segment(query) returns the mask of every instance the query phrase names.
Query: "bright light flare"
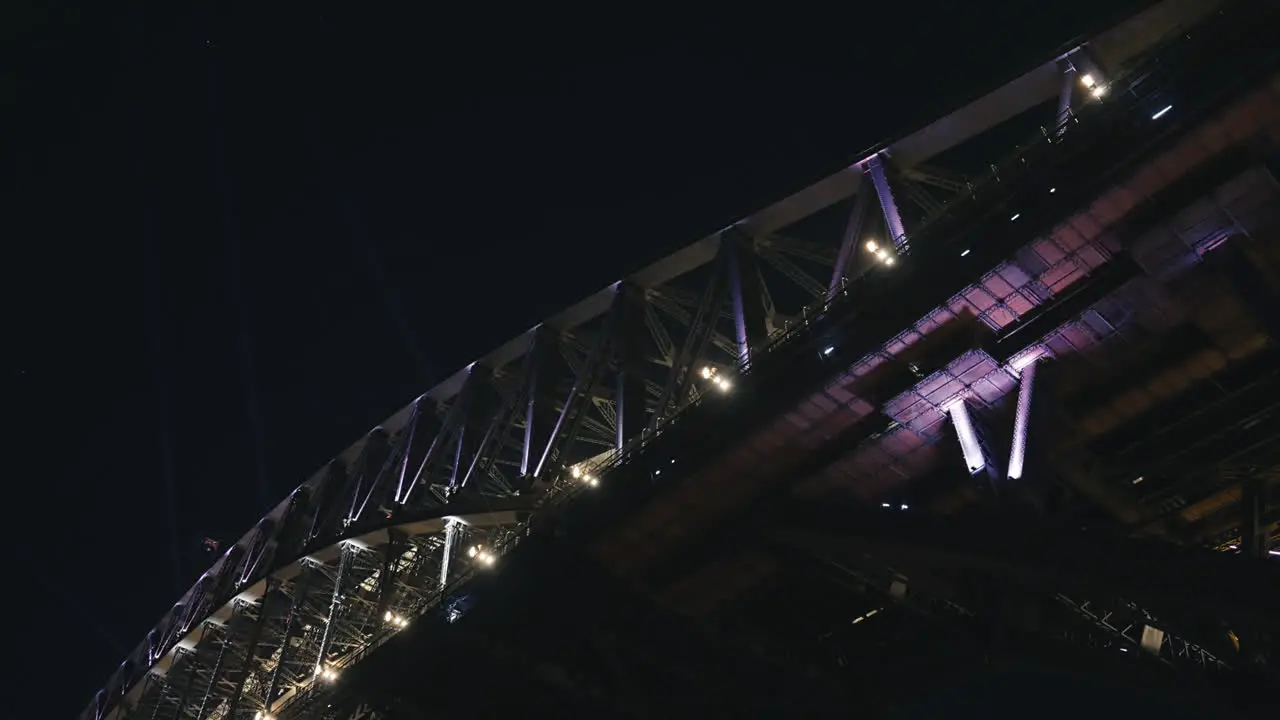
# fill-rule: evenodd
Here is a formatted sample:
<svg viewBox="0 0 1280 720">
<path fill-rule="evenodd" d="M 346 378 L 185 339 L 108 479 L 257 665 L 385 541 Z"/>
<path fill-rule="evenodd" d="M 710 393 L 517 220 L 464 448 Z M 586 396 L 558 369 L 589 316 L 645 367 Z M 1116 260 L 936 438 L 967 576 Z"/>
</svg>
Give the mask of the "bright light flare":
<svg viewBox="0 0 1280 720">
<path fill-rule="evenodd" d="M 728 391 L 731 386 L 730 381 L 719 374 L 717 368 L 709 366 L 704 366 L 700 373 L 703 378 L 708 380 L 723 392 Z"/>
<path fill-rule="evenodd" d="M 1080 77 L 1080 81 L 1083 86 L 1087 88 L 1094 88 L 1097 84 L 1095 78 L 1090 74 L 1086 73 Z"/>
<path fill-rule="evenodd" d="M 1168 105 L 1163 108 L 1152 115 L 1151 119 L 1156 121 L 1172 110 L 1172 105 Z"/>
<path fill-rule="evenodd" d="M 865 243 L 865 247 L 869 252 L 876 253 L 879 249 L 878 243 L 874 240 L 869 240 Z"/>
<path fill-rule="evenodd" d="M 476 545 L 468 549 L 468 556 L 474 559 L 480 564 L 487 567 L 493 565 L 497 558 L 490 552 L 482 546 Z"/>
</svg>

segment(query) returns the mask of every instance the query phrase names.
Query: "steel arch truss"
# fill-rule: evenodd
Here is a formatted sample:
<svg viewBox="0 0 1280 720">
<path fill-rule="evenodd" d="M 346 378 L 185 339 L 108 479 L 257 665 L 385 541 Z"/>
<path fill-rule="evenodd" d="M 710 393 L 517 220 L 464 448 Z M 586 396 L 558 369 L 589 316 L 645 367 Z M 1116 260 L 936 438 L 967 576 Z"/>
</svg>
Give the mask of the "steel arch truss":
<svg viewBox="0 0 1280 720">
<path fill-rule="evenodd" d="M 801 316 L 803 303 L 825 293 L 825 286 L 799 265 L 833 265 L 834 251 L 730 228 L 719 235 L 707 258 L 659 284 L 621 281 L 600 294 L 604 310 L 580 323 L 554 319 L 518 337 L 508 358 L 475 362 L 450 383 L 428 393 L 378 427 L 291 493 L 213 565 L 124 662 L 83 717 L 193 719 L 245 717 L 272 709 L 291 693 L 323 680 L 375 642 L 391 618 L 408 618 L 438 600 L 442 584 L 476 558 L 458 558 L 464 543 L 496 544 L 520 522 L 519 514 L 641 438 L 703 393 L 724 391 L 748 351 Z M 790 316 L 775 307 L 773 288 L 797 300 Z"/>
</svg>

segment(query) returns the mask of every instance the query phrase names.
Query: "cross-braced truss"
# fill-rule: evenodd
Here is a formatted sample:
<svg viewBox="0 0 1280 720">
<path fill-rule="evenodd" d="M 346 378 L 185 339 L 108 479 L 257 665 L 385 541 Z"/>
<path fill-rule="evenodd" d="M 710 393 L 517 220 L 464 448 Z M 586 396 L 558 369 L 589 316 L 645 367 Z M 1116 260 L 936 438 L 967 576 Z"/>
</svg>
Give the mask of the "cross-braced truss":
<svg viewBox="0 0 1280 720">
<path fill-rule="evenodd" d="M 623 280 L 593 298 L 600 312 L 588 318 L 553 318 L 421 397 L 326 466 L 267 515 L 208 571 L 121 668 L 112 691 L 134 717 L 217 718 L 270 711 L 298 689 L 321 682 L 395 625 L 441 599 L 441 588 L 477 558 L 459 554 L 464 545 L 498 546 L 564 479 L 573 479 L 660 428 L 667 419 L 706 392 L 721 392 L 748 352 L 804 314 L 803 303 L 826 294 L 835 252 L 772 236 L 756 238 L 731 228 L 705 244 L 708 255 L 660 283 Z M 774 297 L 795 299 L 779 311 Z"/>
<path fill-rule="evenodd" d="M 1208 0 L 1169 0 L 1160 13 L 1136 19 L 1147 31 L 1139 38 L 1123 24 L 921 130 L 874 152 L 843 172 L 619 281 L 507 343 L 419 397 L 300 485 L 215 563 L 133 651 L 81 718 L 242 718 L 271 715 L 294 700 L 311 695 L 429 608 L 449 603 L 453 586 L 490 564 L 525 531 L 529 516 L 572 489 L 595 481 L 593 473 L 656 434 L 682 409 L 709 393 L 727 391 L 737 374 L 750 371 L 753 356 L 791 341 L 869 271 L 893 265 L 909 248 L 914 229 L 928 226 L 1018 172 L 1028 154 L 970 176 L 924 163 L 1050 98 L 1066 97 L 1059 119 L 1046 118 L 1041 134 L 1053 145 L 1077 120 L 1076 66 L 1091 68 L 1093 82 L 1109 82 L 1101 67 L 1120 69 L 1155 46 L 1158 39 L 1203 17 L 1218 3 Z M 840 211 L 840 229 L 822 241 L 790 233 L 798 220 L 830 208 Z"/>
</svg>

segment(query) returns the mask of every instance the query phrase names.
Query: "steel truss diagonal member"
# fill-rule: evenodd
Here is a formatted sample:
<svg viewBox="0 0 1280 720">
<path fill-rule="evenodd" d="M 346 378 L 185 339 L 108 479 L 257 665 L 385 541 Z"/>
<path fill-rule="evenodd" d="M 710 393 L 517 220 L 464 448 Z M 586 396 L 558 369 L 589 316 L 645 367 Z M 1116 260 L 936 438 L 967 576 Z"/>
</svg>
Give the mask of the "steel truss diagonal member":
<svg viewBox="0 0 1280 720">
<path fill-rule="evenodd" d="M 640 439 L 647 422 L 645 372 L 647 361 L 641 339 L 655 327 L 662 328 L 656 317 L 650 318 L 652 311 L 646 303 L 643 289 L 631 283 L 623 283 L 618 291 L 621 315 L 617 346 L 615 350 L 616 375 L 615 400 L 615 449 L 621 451 L 627 442 Z"/>
<path fill-rule="evenodd" d="M 432 440 L 417 470 L 406 483 L 400 496 L 397 500 L 398 504 L 403 506 L 408 504 L 417 485 L 429 483 L 432 467 L 440 462 L 440 457 L 448 452 L 448 448 L 455 448 L 455 457 L 454 470 L 456 476 L 457 464 L 456 451 L 460 449 L 468 413 L 478 386 L 491 374 L 486 368 L 473 363 L 468 369 L 468 373 L 461 390 L 454 399 L 447 412 L 443 426 Z M 452 477 L 450 485 L 456 483 L 457 477 Z"/>
<path fill-rule="evenodd" d="M 462 466 L 455 461 L 454 476 L 447 491 L 449 497 L 468 488 L 484 493 L 486 489 L 479 483 L 488 483 L 490 490 L 504 496 L 515 490 L 495 467 L 498 456 L 510 439 L 512 427 L 516 427 L 529 386 L 534 357 L 531 353 L 526 358 L 519 376 L 522 381 L 518 391 L 514 393 L 503 393 L 494 382 L 488 382 L 472 407 L 468 421 L 480 424 L 472 429 L 484 431 L 470 433 L 467 437 L 465 449 L 470 458 L 461 477 L 457 478 L 457 472 Z M 459 445 L 458 461 L 462 459 L 463 446 Z M 474 479 L 478 485 L 471 485 Z"/>
<path fill-rule="evenodd" d="M 346 492 L 349 497 L 348 506 L 343 518 L 344 525 L 348 525 L 356 521 L 361 508 L 360 501 L 364 491 L 371 489 L 384 459 L 387 448 L 387 437 L 385 431 L 376 427 L 364 440 L 364 444 L 348 479 Z"/>
<path fill-rule="evenodd" d="M 388 479 L 392 474 L 409 433 L 405 432 L 399 433 L 393 448 L 386 432 L 381 428 L 377 428 L 367 437 L 360 477 L 352 498 L 351 510 L 347 522 L 356 522 L 362 517 L 371 500 L 380 505 L 379 492 L 385 493 L 389 483 Z"/>
<path fill-rule="evenodd" d="M 347 472 L 346 464 L 340 459 L 335 459 L 325 467 L 323 477 L 315 494 L 313 519 L 304 545 L 314 541 L 321 537 L 326 537 L 338 531 L 343 510 L 341 494 L 344 488 Z"/>
<path fill-rule="evenodd" d="M 534 470 L 534 477 L 541 479 L 545 470 L 549 470 L 551 462 L 563 459 L 563 452 L 572 444 L 585 417 L 585 406 L 589 404 L 594 390 L 610 359 L 610 351 L 615 339 L 623 294 L 618 283 L 614 288 L 615 295 L 604 327 L 581 370 L 576 376 L 545 446 L 541 452 Z"/>
<path fill-rule="evenodd" d="M 868 214 L 873 189 L 864 182 L 857 194 L 846 226 L 829 287 L 829 296 L 834 297 L 846 281 L 857 253 L 861 245 L 861 238 Z"/>
<path fill-rule="evenodd" d="M 724 278 L 728 263 L 725 244 L 721 244 L 721 252 L 712 268 L 712 275 L 705 287 L 695 316 L 689 326 L 688 332 L 677 357 L 670 370 L 667 382 L 650 422 L 650 431 L 656 431 L 683 404 L 690 391 L 698 362 L 703 357 L 714 331 L 716 320 L 719 316 L 727 293 Z"/>
<path fill-rule="evenodd" d="M 525 406 L 524 429 L 520 463 L 520 475 L 526 488 L 531 486 L 540 450 L 548 444 L 556 416 L 554 406 L 556 401 L 554 383 L 553 362 L 560 357 L 560 344 L 558 335 L 545 325 L 540 325 L 535 330 L 530 352 L 524 392 Z"/>
</svg>

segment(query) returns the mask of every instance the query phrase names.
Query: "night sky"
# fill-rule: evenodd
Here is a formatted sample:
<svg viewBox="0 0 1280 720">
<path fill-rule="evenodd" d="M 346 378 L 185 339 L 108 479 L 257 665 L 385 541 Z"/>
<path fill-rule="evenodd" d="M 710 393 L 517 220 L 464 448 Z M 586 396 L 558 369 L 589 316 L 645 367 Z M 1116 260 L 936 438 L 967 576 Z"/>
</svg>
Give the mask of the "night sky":
<svg viewBox="0 0 1280 720">
<path fill-rule="evenodd" d="M 909 130 L 1018 71 L 1132 1 L 1082 0 L 1064 6 L 994 1 L 846 5 L 820 13 L 666 14 L 649 5 L 597 6 L 587 12 L 515 14 L 499 5 L 479 4 L 471 15 L 429 3 L 349 3 L 6 2 L 0 120 L 6 324 L 8 565 L 3 595 L 8 627 L 4 716 L 70 718 L 211 560 L 200 548 L 203 537 L 232 542 L 312 471 L 432 384 L 557 310 L 633 270 L 861 157 L 863 148 Z"/>
</svg>

